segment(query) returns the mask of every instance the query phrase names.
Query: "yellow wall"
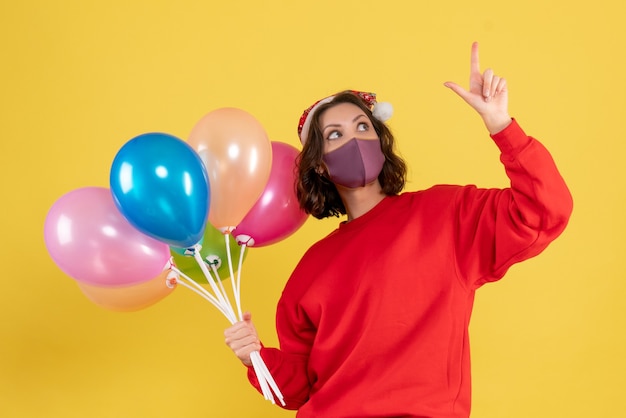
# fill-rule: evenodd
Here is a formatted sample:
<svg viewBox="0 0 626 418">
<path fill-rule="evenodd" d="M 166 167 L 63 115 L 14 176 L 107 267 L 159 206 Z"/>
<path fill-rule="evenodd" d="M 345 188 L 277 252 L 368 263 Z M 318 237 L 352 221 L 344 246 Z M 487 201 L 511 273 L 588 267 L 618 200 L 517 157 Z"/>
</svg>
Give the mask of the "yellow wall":
<svg viewBox="0 0 626 418">
<path fill-rule="evenodd" d="M 512 2 L 424 1 L 128 1 L 4 1 L 0 7 L 0 108 L 1 256 L 3 284 L 0 288 L 0 417 L 294 417 L 270 404 L 248 386 L 243 369 L 222 341 L 226 320 L 208 303 L 181 287 L 159 304 L 137 313 L 113 313 L 91 304 L 49 258 L 43 243 L 43 222 L 49 208 L 64 193 L 85 186 L 107 186 L 110 164 L 117 151 L 129 139 L 146 131 L 164 131 L 185 139 L 199 117 L 218 107 L 233 106 L 247 110 L 261 120 L 271 139 L 298 145 L 295 128 L 301 111 L 314 100 L 343 88 L 370 89 L 397 109 L 391 124 L 411 169 L 410 191 L 441 182 L 502 186 L 506 183 L 495 149 L 475 113 L 441 84 L 448 79 L 466 84 L 470 42 L 480 40 L 482 63 L 508 78 L 512 111 L 529 133 L 542 139 L 552 152 L 573 193 L 576 207 L 569 228 L 543 255 L 513 268 L 505 280 L 480 290 L 471 327 L 474 381 L 474 417 L 622 417 L 626 369 L 625 175 L 623 170 L 626 55 L 625 9 L 621 0 L 602 0 L 583 5 L 565 0 Z M 244 307 L 252 311 L 266 344 L 275 344 L 274 307 L 288 274 L 304 250 L 333 226 L 335 222 L 309 220 L 296 235 L 276 245 L 251 250 L 243 269 Z"/>
</svg>

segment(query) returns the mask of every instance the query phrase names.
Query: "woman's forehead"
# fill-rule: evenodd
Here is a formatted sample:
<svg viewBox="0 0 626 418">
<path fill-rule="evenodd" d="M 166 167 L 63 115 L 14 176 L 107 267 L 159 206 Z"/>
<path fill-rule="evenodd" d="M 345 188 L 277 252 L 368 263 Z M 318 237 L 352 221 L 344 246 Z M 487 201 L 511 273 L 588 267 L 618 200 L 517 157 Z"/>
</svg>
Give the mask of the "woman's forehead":
<svg viewBox="0 0 626 418">
<path fill-rule="evenodd" d="M 342 122 L 346 120 L 352 120 L 361 115 L 367 116 L 363 110 L 355 104 L 349 103 L 341 103 L 336 105 L 329 108 L 320 115 L 320 121 L 323 126 L 330 123 Z"/>
</svg>

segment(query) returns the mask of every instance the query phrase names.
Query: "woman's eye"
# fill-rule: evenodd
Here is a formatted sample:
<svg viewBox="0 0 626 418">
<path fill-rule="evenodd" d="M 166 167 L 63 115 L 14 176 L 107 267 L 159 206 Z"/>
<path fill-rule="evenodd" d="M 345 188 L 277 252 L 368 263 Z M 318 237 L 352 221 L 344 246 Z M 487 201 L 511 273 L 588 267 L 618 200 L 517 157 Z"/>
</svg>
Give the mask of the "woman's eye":
<svg viewBox="0 0 626 418">
<path fill-rule="evenodd" d="M 333 131 L 328 134 L 327 139 L 330 140 L 338 139 L 340 137 L 340 133 L 337 131 Z"/>
<path fill-rule="evenodd" d="M 362 132 L 363 131 L 367 131 L 369 129 L 369 125 L 367 123 L 363 122 L 362 122 L 358 124 L 357 129 L 357 130 Z"/>
</svg>

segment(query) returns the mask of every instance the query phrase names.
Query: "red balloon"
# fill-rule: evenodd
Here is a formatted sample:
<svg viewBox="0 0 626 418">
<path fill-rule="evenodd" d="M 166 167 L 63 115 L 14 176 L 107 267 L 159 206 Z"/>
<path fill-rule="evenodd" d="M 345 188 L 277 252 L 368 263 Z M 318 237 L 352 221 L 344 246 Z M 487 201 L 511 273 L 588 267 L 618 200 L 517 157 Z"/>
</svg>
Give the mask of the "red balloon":
<svg viewBox="0 0 626 418">
<path fill-rule="evenodd" d="M 298 149 L 286 143 L 272 141 L 272 163 L 270 175 L 264 190 L 261 196 L 232 233 L 239 243 L 244 243 L 248 246 L 266 246 L 277 242 L 291 235 L 303 225 L 308 215 L 300 208 L 295 191 L 296 169 L 296 159 L 299 153 Z"/>
</svg>

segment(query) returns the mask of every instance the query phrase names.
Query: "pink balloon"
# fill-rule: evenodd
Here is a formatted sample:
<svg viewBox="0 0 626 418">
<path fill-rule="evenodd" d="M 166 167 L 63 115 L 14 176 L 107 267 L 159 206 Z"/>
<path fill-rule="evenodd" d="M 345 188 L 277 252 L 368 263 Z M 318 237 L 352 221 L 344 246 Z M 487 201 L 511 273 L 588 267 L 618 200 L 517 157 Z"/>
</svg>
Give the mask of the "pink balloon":
<svg viewBox="0 0 626 418">
<path fill-rule="evenodd" d="M 141 233 L 128 222 L 115 206 L 111 192 L 108 188 L 94 187 L 87 187 L 74 190 L 64 195 L 56 201 L 47 214 L 44 227 L 44 236 L 47 249 L 53 260 L 63 272 L 79 282 L 99 286 L 113 286 L 137 284 L 150 280 L 161 274 L 170 257 L 170 253 L 168 245 Z"/>
<path fill-rule="evenodd" d="M 300 208 L 295 192 L 296 166 L 296 161 L 299 151 L 293 146 L 280 142 L 273 141 L 271 144 L 272 148 L 272 163 L 270 175 L 264 190 L 261 196 L 234 231 L 233 234 L 239 242 L 245 243 L 249 246 L 266 246 L 277 242 L 292 234 L 303 225 L 307 218 L 307 214 Z"/>
</svg>

